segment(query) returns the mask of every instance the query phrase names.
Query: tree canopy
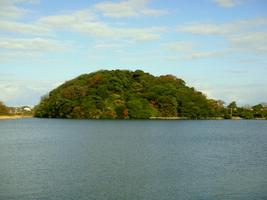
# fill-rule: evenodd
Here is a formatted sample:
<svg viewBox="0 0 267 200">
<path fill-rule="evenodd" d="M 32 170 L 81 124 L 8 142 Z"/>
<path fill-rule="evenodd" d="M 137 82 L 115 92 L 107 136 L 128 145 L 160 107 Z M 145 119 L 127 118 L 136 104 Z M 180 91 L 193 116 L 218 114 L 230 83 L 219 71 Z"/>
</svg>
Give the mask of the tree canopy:
<svg viewBox="0 0 267 200">
<path fill-rule="evenodd" d="M 224 118 L 229 115 L 228 109 L 223 106 L 224 103 L 220 100 L 208 99 L 205 95 L 191 87 L 188 87 L 183 80 L 171 75 L 154 76 L 139 70 L 134 71 L 124 70 L 103 70 L 81 75 L 74 79 L 66 82 L 57 88 L 51 91 L 48 95 L 43 97 L 35 109 L 35 117 L 56 118 L 95 119 L 147 119 L 153 117 L 179 117 L 191 119 L 200 119 L 220 117 Z M 233 106 L 232 103 L 229 108 Z"/>
<path fill-rule="evenodd" d="M 3 102 L 0 101 L 0 115 L 8 114 L 8 109 Z"/>
</svg>

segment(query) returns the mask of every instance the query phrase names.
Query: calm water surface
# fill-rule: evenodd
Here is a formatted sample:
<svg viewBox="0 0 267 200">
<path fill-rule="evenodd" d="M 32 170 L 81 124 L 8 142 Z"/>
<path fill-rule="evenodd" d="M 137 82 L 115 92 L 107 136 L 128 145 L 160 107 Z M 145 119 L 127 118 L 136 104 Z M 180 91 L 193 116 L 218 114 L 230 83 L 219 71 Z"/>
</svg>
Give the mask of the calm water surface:
<svg viewBox="0 0 267 200">
<path fill-rule="evenodd" d="M 7 200 L 159 200 L 267 200 L 267 121 L 108 121 L 37 119 L 20 119 L 18 120 L 0 120 L 0 200 Z"/>
</svg>

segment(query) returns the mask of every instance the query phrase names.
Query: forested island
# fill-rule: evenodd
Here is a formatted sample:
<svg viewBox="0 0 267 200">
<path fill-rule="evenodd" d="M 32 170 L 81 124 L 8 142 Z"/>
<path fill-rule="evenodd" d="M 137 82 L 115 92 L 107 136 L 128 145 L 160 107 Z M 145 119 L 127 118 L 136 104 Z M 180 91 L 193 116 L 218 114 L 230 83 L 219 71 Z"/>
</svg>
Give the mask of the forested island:
<svg viewBox="0 0 267 200">
<path fill-rule="evenodd" d="M 219 100 L 209 99 L 202 93 L 191 87 L 188 87 L 183 80 L 171 75 L 154 76 L 139 70 L 134 71 L 124 70 L 101 70 L 96 72 L 88 74 L 84 74 L 72 80 L 66 82 L 42 98 L 39 104 L 35 107 L 34 116 L 41 118 L 60 118 L 83 119 L 224 119 L 237 118 L 252 119 L 257 118 L 262 119 L 267 118 L 267 107 L 261 104 L 249 107 L 238 107 L 234 101 L 227 106 L 225 106 L 223 101 Z"/>
</svg>

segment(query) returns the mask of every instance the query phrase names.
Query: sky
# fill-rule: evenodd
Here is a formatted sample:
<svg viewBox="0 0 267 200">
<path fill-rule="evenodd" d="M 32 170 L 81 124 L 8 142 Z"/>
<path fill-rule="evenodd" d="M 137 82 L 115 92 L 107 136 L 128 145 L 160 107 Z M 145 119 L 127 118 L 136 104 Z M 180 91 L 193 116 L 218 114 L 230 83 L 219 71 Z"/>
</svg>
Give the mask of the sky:
<svg viewBox="0 0 267 200">
<path fill-rule="evenodd" d="M 186 81 L 187 85 L 201 91 L 210 98 L 223 100 L 227 103 L 235 101 L 240 105 L 253 105 L 267 101 L 267 0 L 118 0 L 86 0 L 67 1 L 59 0 L 0 0 L 0 100 L 9 106 L 36 105 L 41 97 L 59 85 L 84 73 L 90 73 L 102 69 L 124 69 L 135 70 L 140 69 L 155 75 L 172 74 Z"/>
</svg>

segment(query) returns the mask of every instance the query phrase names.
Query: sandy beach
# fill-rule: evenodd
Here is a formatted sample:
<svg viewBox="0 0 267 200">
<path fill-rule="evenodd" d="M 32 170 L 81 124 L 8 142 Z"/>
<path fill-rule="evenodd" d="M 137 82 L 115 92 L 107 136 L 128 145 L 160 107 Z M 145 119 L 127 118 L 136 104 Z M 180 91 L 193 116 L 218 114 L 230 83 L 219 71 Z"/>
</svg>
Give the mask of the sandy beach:
<svg viewBox="0 0 267 200">
<path fill-rule="evenodd" d="M 31 118 L 32 116 L 25 115 L 27 116 L 23 115 L 0 115 L 0 120 L 13 119 L 27 118 Z"/>
</svg>

